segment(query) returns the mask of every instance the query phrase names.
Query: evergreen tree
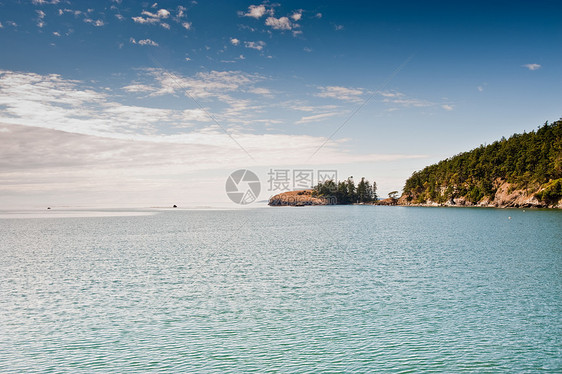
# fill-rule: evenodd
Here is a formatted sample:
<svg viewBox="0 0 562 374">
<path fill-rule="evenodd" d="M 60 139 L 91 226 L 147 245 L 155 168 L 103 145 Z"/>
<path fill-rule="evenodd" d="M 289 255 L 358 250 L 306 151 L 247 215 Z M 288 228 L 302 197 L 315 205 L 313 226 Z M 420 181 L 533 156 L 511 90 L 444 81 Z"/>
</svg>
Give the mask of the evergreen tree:
<svg viewBox="0 0 562 374">
<path fill-rule="evenodd" d="M 551 124 L 546 123 L 533 132 L 513 135 L 508 139 L 503 138 L 489 145 L 483 145 L 468 152 L 462 153 L 413 173 L 404 185 L 404 193 L 408 199 L 414 202 L 423 202 L 428 199 L 438 202 L 443 202 L 451 198 L 462 197 L 475 203 L 485 198 L 493 198 L 500 183 L 507 182 L 519 189 L 544 191 L 536 194 L 537 199 L 554 204 L 562 198 L 562 193 L 558 195 L 557 181 L 562 182 L 562 119 Z"/>
</svg>

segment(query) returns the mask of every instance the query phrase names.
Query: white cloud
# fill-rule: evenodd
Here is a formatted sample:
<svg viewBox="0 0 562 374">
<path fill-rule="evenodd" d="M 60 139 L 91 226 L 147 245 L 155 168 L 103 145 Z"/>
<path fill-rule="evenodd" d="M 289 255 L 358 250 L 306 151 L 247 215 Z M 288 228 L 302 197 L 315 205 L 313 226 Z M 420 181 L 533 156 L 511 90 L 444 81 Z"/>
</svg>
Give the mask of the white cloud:
<svg viewBox="0 0 562 374">
<path fill-rule="evenodd" d="M 155 87 L 143 84 L 134 83 L 129 85 L 122 87 L 122 89 L 128 92 L 141 92 L 143 93 L 148 92 L 152 92 L 157 91 Z"/>
<path fill-rule="evenodd" d="M 0 23 L 0 28 L 3 28 L 3 26 L 1 22 Z"/>
<path fill-rule="evenodd" d="M 95 20 L 95 21 L 89 18 L 85 18 L 84 21 L 85 23 L 89 23 L 97 27 L 99 27 L 104 26 L 104 22 L 101 20 Z"/>
<path fill-rule="evenodd" d="M 52 34 L 55 36 L 59 37 L 62 35 L 58 32 L 53 32 Z"/>
<path fill-rule="evenodd" d="M 170 12 L 168 10 L 164 9 L 159 9 L 157 13 L 157 17 L 162 18 L 168 18 L 170 14 Z"/>
<path fill-rule="evenodd" d="M 302 9 L 295 11 L 291 16 L 291 18 L 295 21 L 299 21 L 302 17 Z"/>
<path fill-rule="evenodd" d="M 159 46 L 159 44 L 150 39 L 146 39 L 142 40 L 139 40 L 138 43 L 140 45 Z"/>
<path fill-rule="evenodd" d="M 246 48 L 255 49 L 259 51 L 263 50 L 263 49 L 266 44 L 266 43 L 262 41 L 258 41 L 256 42 L 244 42 L 244 44 Z"/>
<path fill-rule="evenodd" d="M 43 21 L 46 15 L 44 11 L 39 10 L 37 11 L 38 20 L 37 25 L 40 29 L 41 28 L 45 25 L 45 22 Z"/>
<path fill-rule="evenodd" d="M 341 114 L 342 113 L 336 112 L 332 112 L 330 113 L 326 113 L 309 116 L 304 116 L 299 120 L 294 123 L 298 124 L 302 124 L 312 122 L 316 122 L 324 120 Z"/>
<path fill-rule="evenodd" d="M 138 16 L 136 17 L 132 17 L 132 20 L 136 23 L 144 24 L 148 24 L 159 23 L 160 22 L 158 18 L 145 18 Z"/>
<path fill-rule="evenodd" d="M 141 14 L 150 18 L 159 18 L 157 14 L 155 13 L 153 13 L 149 11 L 143 10 L 141 13 Z"/>
<path fill-rule="evenodd" d="M 252 17 L 258 19 L 262 17 L 266 12 L 270 13 L 269 12 L 263 4 L 261 5 L 250 5 L 247 13 L 241 13 L 241 15 L 248 17 Z"/>
<path fill-rule="evenodd" d="M 334 27 L 336 31 L 340 31 L 344 29 L 344 26 L 342 25 L 335 25 Z"/>
<path fill-rule="evenodd" d="M 186 29 L 186 30 L 190 30 L 192 25 L 192 23 L 190 22 L 183 22 L 182 25 L 182 27 Z"/>
<path fill-rule="evenodd" d="M 263 112 L 262 104 L 257 104 L 252 102 L 255 98 L 251 96 L 247 99 L 240 98 L 240 95 L 251 94 L 258 94 L 269 98 L 271 93 L 254 86 L 265 78 L 256 74 L 249 74 L 237 71 L 213 71 L 205 73 L 199 73 L 190 77 L 172 75 L 160 69 L 146 69 L 144 79 L 149 81 L 145 83 L 140 81 L 134 85 L 144 84 L 144 87 L 134 87 L 136 91 L 150 96 L 173 95 L 187 95 L 188 103 L 195 99 L 199 103 L 215 103 L 221 107 L 221 111 L 214 113 L 215 117 L 220 121 L 225 123 L 252 124 L 255 119 L 256 115 Z M 147 90 L 142 92 L 143 88 Z"/>
<path fill-rule="evenodd" d="M 146 45 L 148 46 L 152 46 L 156 47 L 160 45 L 156 42 L 150 39 L 146 39 L 140 40 L 137 42 L 134 38 L 130 38 L 130 42 L 133 44 L 136 44 L 144 46 Z"/>
<path fill-rule="evenodd" d="M 440 106 L 445 110 L 450 111 L 451 111 L 455 108 L 451 105 L 447 104 L 444 104 Z"/>
<path fill-rule="evenodd" d="M 230 40 L 231 44 L 236 46 L 239 45 L 240 41 L 239 39 L 235 38 L 230 38 Z"/>
<path fill-rule="evenodd" d="M 397 105 L 404 107 L 430 107 L 436 105 L 435 103 L 425 100 L 413 98 L 386 98 L 382 100 L 385 103 Z M 443 105 L 442 108 L 447 109 L 444 107 L 449 105 Z"/>
<path fill-rule="evenodd" d="M 0 107 L 4 107 L 0 114 L 0 122 L 22 125 L 45 127 L 79 133 L 117 137 L 134 133 L 138 135 L 156 133 L 161 124 L 185 127 L 187 121 L 209 121 L 200 109 L 180 111 L 176 110 L 125 105 L 112 101 L 109 93 L 94 90 L 84 86 L 80 81 L 66 80 L 57 75 L 43 75 L 0 71 Z M 140 83 L 133 83 L 122 88 L 128 92 L 143 93 L 156 91 L 160 88 Z"/>
<path fill-rule="evenodd" d="M 319 19 L 322 18 L 322 13 L 318 13 L 314 16 Z"/>
<path fill-rule="evenodd" d="M 186 8 L 182 6 L 178 6 L 177 11 L 177 15 L 175 16 L 179 19 L 184 17 L 185 15 Z"/>
<path fill-rule="evenodd" d="M 64 9 L 58 9 L 58 12 L 59 16 L 64 15 L 62 14 L 68 13 L 73 15 L 76 17 L 82 15 L 82 11 L 78 10 L 75 10 L 66 8 Z"/>
<path fill-rule="evenodd" d="M 301 102 L 297 103 L 289 102 L 290 103 L 286 103 L 289 109 L 299 111 L 307 112 L 311 112 L 329 110 L 333 110 L 337 108 L 337 106 L 333 105 L 325 105 L 317 106 L 303 105 L 299 103 Z"/>
<path fill-rule="evenodd" d="M 265 23 L 266 25 L 278 30 L 291 30 L 293 26 L 290 21 L 288 17 L 282 17 L 278 18 L 272 17 L 268 17 Z"/>
<path fill-rule="evenodd" d="M 479 92 L 483 92 L 484 88 L 483 86 L 478 86 L 477 88 Z"/>
<path fill-rule="evenodd" d="M 384 97 L 388 97 L 392 98 L 404 96 L 405 95 L 399 92 L 395 92 L 387 91 L 385 92 L 379 92 L 380 95 Z"/>
<path fill-rule="evenodd" d="M 315 96 L 325 98 L 329 98 L 347 101 L 358 102 L 362 101 L 361 97 L 364 93 L 363 90 L 355 88 L 348 88 L 340 86 L 328 86 L 322 87 L 322 86 L 317 88 L 322 92 L 316 94 Z"/>
<path fill-rule="evenodd" d="M 533 63 L 531 64 L 526 64 L 521 66 L 524 67 L 532 71 L 537 70 L 542 67 L 541 66 L 540 64 Z"/>
<path fill-rule="evenodd" d="M 158 24 L 167 29 L 170 29 L 170 25 L 162 20 L 164 20 L 170 17 L 171 13 L 166 9 L 160 9 L 155 13 L 145 10 L 141 11 L 141 16 L 132 17 L 132 19 L 135 23 L 144 24 Z M 181 25 L 187 29 L 192 25 L 186 21 L 185 22 Z M 181 16 L 183 17 L 183 12 L 186 8 L 180 7 L 178 12 L 181 12 Z M 179 15 L 175 20 L 178 22 L 180 17 Z"/>
<path fill-rule="evenodd" d="M 254 94 L 266 96 L 270 96 L 271 95 L 271 91 L 269 89 L 265 88 L 257 87 L 259 88 L 252 88 L 247 91 L 250 92 Z M 244 59 L 242 55 L 242 59 Z"/>
</svg>

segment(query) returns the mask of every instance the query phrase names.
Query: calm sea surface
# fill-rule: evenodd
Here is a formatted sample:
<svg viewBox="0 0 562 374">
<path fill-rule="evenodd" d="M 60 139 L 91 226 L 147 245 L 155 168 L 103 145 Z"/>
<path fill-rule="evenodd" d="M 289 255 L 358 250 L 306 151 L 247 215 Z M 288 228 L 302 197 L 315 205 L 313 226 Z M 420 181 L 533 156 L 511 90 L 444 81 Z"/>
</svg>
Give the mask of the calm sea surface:
<svg viewBox="0 0 562 374">
<path fill-rule="evenodd" d="M 184 210 L 160 211 L 153 214 L 114 216 L 120 212 L 91 217 L 25 218 L 0 218 L 0 372 L 249 372 L 416 372 L 420 371 L 467 372 L 562 372 L 562 211 L 348 206 L 329 207 L 269 208 L 242 210 Z"/>
</svg>

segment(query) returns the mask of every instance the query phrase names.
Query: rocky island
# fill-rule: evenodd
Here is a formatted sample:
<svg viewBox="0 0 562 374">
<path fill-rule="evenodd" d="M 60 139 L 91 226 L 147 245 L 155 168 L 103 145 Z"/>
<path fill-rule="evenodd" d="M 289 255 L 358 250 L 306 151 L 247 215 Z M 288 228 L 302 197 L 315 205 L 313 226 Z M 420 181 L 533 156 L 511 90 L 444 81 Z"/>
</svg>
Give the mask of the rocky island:
<svg viewBox="0 0 562 374">
<path fill-rule="evenodd" d="M 269 199 L 268 205 L 273 206 L 297 206 L 320 205 L 330 205 L 330 200 L 326 197 L 319 197 L 313 196 L 313 192 L 312 188 L 307 190 L 295 191 L 290 191 L 278 194 L 274 196 Z"/>
</svg>

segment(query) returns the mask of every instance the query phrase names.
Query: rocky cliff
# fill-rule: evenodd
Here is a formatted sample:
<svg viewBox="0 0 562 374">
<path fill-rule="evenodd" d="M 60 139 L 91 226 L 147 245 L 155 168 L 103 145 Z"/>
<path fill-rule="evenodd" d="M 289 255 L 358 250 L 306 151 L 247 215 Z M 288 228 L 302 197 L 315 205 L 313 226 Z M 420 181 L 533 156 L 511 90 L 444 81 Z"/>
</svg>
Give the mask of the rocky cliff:
<svg viewBox="0 0 562 374">
<path fill-rule="evenodd" d="M 526 189 L 518 188 L 516 184 L 509 183 L 504 181 L 498 181 L 494 183 L 497 187 L 495 192 L 492 197 L 485 197 L 478 201 L 472 201 L 463 196 L 459 197 L 452 197 L 444 201 L 436 201 L 429 199 L 421 202 L 411 195 L 403 194 L 398 200 L 398 205 L 407 206 L 468 206 L 506 208 L 562 208 L 562 200 L 556 201 L 550 201 L 546 199 L 541 200 L 537 197 L 547 190 L 548 186 L 533 187 Z"/>
</svg>

